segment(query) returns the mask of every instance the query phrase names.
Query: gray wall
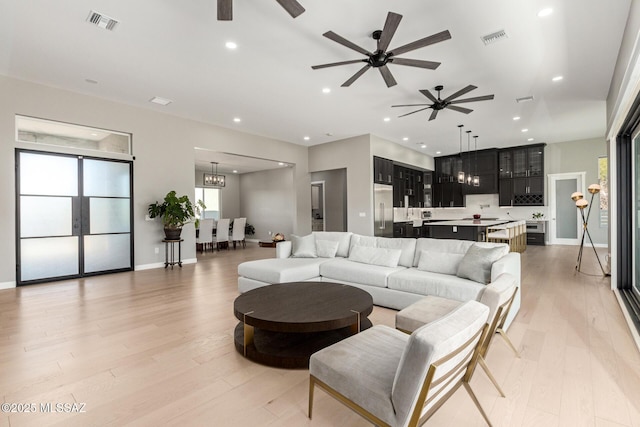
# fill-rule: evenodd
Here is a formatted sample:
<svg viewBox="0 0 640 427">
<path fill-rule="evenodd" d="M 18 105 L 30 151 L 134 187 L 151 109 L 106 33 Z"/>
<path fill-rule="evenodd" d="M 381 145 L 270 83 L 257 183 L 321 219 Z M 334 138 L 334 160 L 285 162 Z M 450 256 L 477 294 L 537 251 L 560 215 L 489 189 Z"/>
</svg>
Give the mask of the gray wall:
<svg viewBox="0 0 640 427">
<path fill-rule="evenodd" d="M 347 173 L 346 169 L 339 169 L 335 170 L 315 172 L 311 173 L 311 181 L 325 181 L 325 219 L 326 231 L 347 231 L 348 227 L 347 220 L 347 201 L 348 197 L 347 184 Z"/>
<path fill-rule="evenodd" d="M 549 144 L 545 147 L 545 174 L 554 174 L 574 172 L 586 172 L 585 190 L 590 184 L 598 183 L 598 157 L 603 157 L 607 155 L 607 147 L 604 138 L 593 139 Z M 600 211 L 598 195 L 594 199 L 595 202 L 590 215 L 589 226 L 589 232 L 595 243 L 602 244 L 608 244 L 608 227 L 599 227 L 599 220 Z M 585 191 L 585 195 L 590 202 L 591 196 Z M 548 187 L 546 192 L 548 200 L 549 191 Z"/>
<path fill-rule="evenodd" d="M 408 148 L 387 140 L 371 135 L 371 147 L 372 155 L 389 159 L 398 162 L 428 170 L 435 170 L 435 161 L 433 157 Z"/>
<path fill-rule="evenodd" d="M 270 240 L 269 231 L 273 233 L 283 233 L 287 239 L 292 234 L 308 234 L 310 229 L 302 232 L 296 231 L 294 227 L 294 220 L 296 213 L 296 200 L 293 181 L 295 173 L 294 168 L 283 168 L 251 173 L 241 174 L 240 179 L 239 191 L 240 197 L 240 211 L 243 217 L 247 217 L 247 222 L 255 226 L 255 235 L 248 237 L 251 239 Z M 308 202 L 308 208 L 306 214 L 310 221 L 311 204 L 310 199 L 310 180 L 307 179 L 305 198 Z"/>
<path fill-rule="evenodd" d="M 136 266 L 156 266 L 165 259 L 160 241 L 162 237 L 160 221 L 144 221 L 148 203 L 162 198 L 170 189 L 182 194 L 194 194 L 194 147 L 265 158 L 274 158 L 295 165 L 289 186 L 295 209 L 293 214 L 287 212 L 292 230 L 303 235 L 311 231 L 308 161 L 308 149 L 305 147 L 169 115 L 172 111 L 171 106 L 165 108 L 153 106 L 145 109 L 14 79 L 0 77 L 0 146 L 0 194 L 5 202 L 0 205 L 0 217 L 5 219 L 5 231 L 11 236 L 15 236 L 15 177 L 14 166 L 15 114 L 20 114 L 130 133 L 133 135 L 134 171 L 134 208 L 135 260 Z M 12 238 L 0 241 L 0 287 L 15 285 L 15 268 L 16 262 L 15 243 Z M 183 260 L 195 260 L 195 227 L 187 227 L 184 231 Z M 155 247 L 160 247 L 159 254 L 154 253 Z"/>
</svg>

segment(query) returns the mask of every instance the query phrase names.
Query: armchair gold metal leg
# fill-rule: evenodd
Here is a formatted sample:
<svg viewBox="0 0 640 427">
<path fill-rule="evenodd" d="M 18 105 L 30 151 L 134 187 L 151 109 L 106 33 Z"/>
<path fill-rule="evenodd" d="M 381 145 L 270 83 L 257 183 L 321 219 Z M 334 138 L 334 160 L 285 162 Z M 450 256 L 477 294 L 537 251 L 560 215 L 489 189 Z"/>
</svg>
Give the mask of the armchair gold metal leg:
<svg viewBox="0 0 640 427">
<path fill-rule="evenodd" d="M 310 377 L 309 386 L 309 390 L 308 411 L 308 415 L 309 419 L 312 419 L 313 399 L 314 397 L 314 387 L 315 383 L 314 379 L 311 375 Z"/>
<path fill-rule="evenodd" d="M 505 397 L 505 394 L 496 380 L 491 372 L 484 359 L 484 358 L 485 357 L 479 356 L 478 360 L 480 365 L 496 388 L 501 396 L 501 397 Z"/>
<path fill-rule="evenodd" d="M 498 328 L 497 331 L 503 338 L 508 345 L 512 350 L 515 353 L 516 357 L 520 358 L 520 354 L 502 328 Z"/>
<path fill-rule="evenodd" d="M 478 409 L 489 426 L 490 427 L 492 427 L 492 424 L 477 398 L 475 394 L 471 388 L 468 382 L 464 381 L 463 380 L 463 384 L 469 395 Z"/>
</svg>

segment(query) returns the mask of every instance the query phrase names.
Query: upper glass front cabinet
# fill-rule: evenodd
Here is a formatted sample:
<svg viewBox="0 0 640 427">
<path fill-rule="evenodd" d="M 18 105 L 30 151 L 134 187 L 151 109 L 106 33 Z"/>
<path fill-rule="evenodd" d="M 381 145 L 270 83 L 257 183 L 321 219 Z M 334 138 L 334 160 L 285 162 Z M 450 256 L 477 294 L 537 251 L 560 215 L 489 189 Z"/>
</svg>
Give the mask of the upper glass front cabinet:
<svg viewBox="0 0 640 427">
<path fill-rule="evenodd" d="M 52 146 L 67 147 L 115 153 L 131 154 L 131 138 L 130 134 L 58 122 L 16 115 L 16 141 L 20 142 L 33 143 Z"/>
</svg>

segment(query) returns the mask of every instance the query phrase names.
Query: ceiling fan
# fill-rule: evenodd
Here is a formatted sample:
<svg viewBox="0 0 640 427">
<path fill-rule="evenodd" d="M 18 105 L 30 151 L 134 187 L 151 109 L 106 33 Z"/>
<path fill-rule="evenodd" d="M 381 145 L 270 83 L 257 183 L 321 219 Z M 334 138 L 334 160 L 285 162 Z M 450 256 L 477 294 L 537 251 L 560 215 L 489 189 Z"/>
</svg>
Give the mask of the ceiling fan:
<svg viewBox="0 0 640 427">
<path fill-rule="evenodd" d="M 477 89 L 477 87 L 473 85 L 469 85 L 455 93 L 444 99 L 440 98 L 440 91 L 444 89 L 442 85 L 439 85 L 434 88 L 438 93 L 437 98 L 427 89 L 418 91 L 421 93 L 434 103 L 432 104 L 415 104 L 393 105 L 392 107 L 425 106 L 427 107 L 404 114 L 398 117 L 402 117 L 429 109 L 433 109 L 429 121 L 434 120 L 441 109 L 448 109 L 466 114 L 468 114 L 474 110 L 457 106 L 452 104 L 459 104 L 463 103 L 490 100 L 494 99 L 494 94 L 463 99 L 455 99 L 473 90 Z"/>
<path fill-rule="evenodd" d="M 392 87 L 397 83 L 387 65 L 393 63 L 393 64 L 423 68 L 435 70 L 441 62 L 426 61 L 422 60 L 399 58 L 397 56 L 426 46 L 450 39 L 451 35 L 448 30 L 443 31 L 388 51 L 387 50 L 402 18 L 399 14 L 389 12 L 386 19 L 383 30 L 377 30 L 372 33 L 373 39 L 377 41 L 377 48 L 373 53 L 351 42 L 331 31 L 325 32 L 323 36 L 366 56 L 366 58 L 312 66 L 313 70 L 323 68 L 365 62 L 364 66 L 340 86 L 348 87 L 372 67 L 378 69 L 388 87 Z"/>
<path fill-rule="evenodd" d="M 232 13 L 233 11 L 233 0 L 217 0 L 217 19 L 224 21 L 229 21 L 233 19 Z M 306 11 L 299 2 L 295 0 L 275 0 L 294 18 Z"/>
</svg>

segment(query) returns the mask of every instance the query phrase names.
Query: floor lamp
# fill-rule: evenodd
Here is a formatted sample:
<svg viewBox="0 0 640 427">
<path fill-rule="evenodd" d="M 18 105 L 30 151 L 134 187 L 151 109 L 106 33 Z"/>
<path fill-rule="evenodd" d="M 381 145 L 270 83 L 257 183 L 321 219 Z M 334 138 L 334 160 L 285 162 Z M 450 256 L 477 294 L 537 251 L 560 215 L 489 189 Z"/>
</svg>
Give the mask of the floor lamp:
<svg viewBox="0 0 640 427">
<path fill-rule="evenodd" d="M 577 271 L 581 271 L 581 264 L 585 240 L 585 236 L 588 236 L 595 254 L 596 258 L 605 277 L 607 275 L 600 260 L 589 232 L 588 227 L 588 223 L 594 196 L 600 192 L 601 188 L 598 184 L 593 184 L 588 187 L 588 191 L 591 195 L 591 201 L 589 202 L 586 200 L 581 192 L 574 192 L 571 196 L 580 212 L 583 224 L 583 229 L 579 252 L 575 269 Z M 589 206 L 586 216 L 585 215 L 584 210 Z"/>
</svg>

